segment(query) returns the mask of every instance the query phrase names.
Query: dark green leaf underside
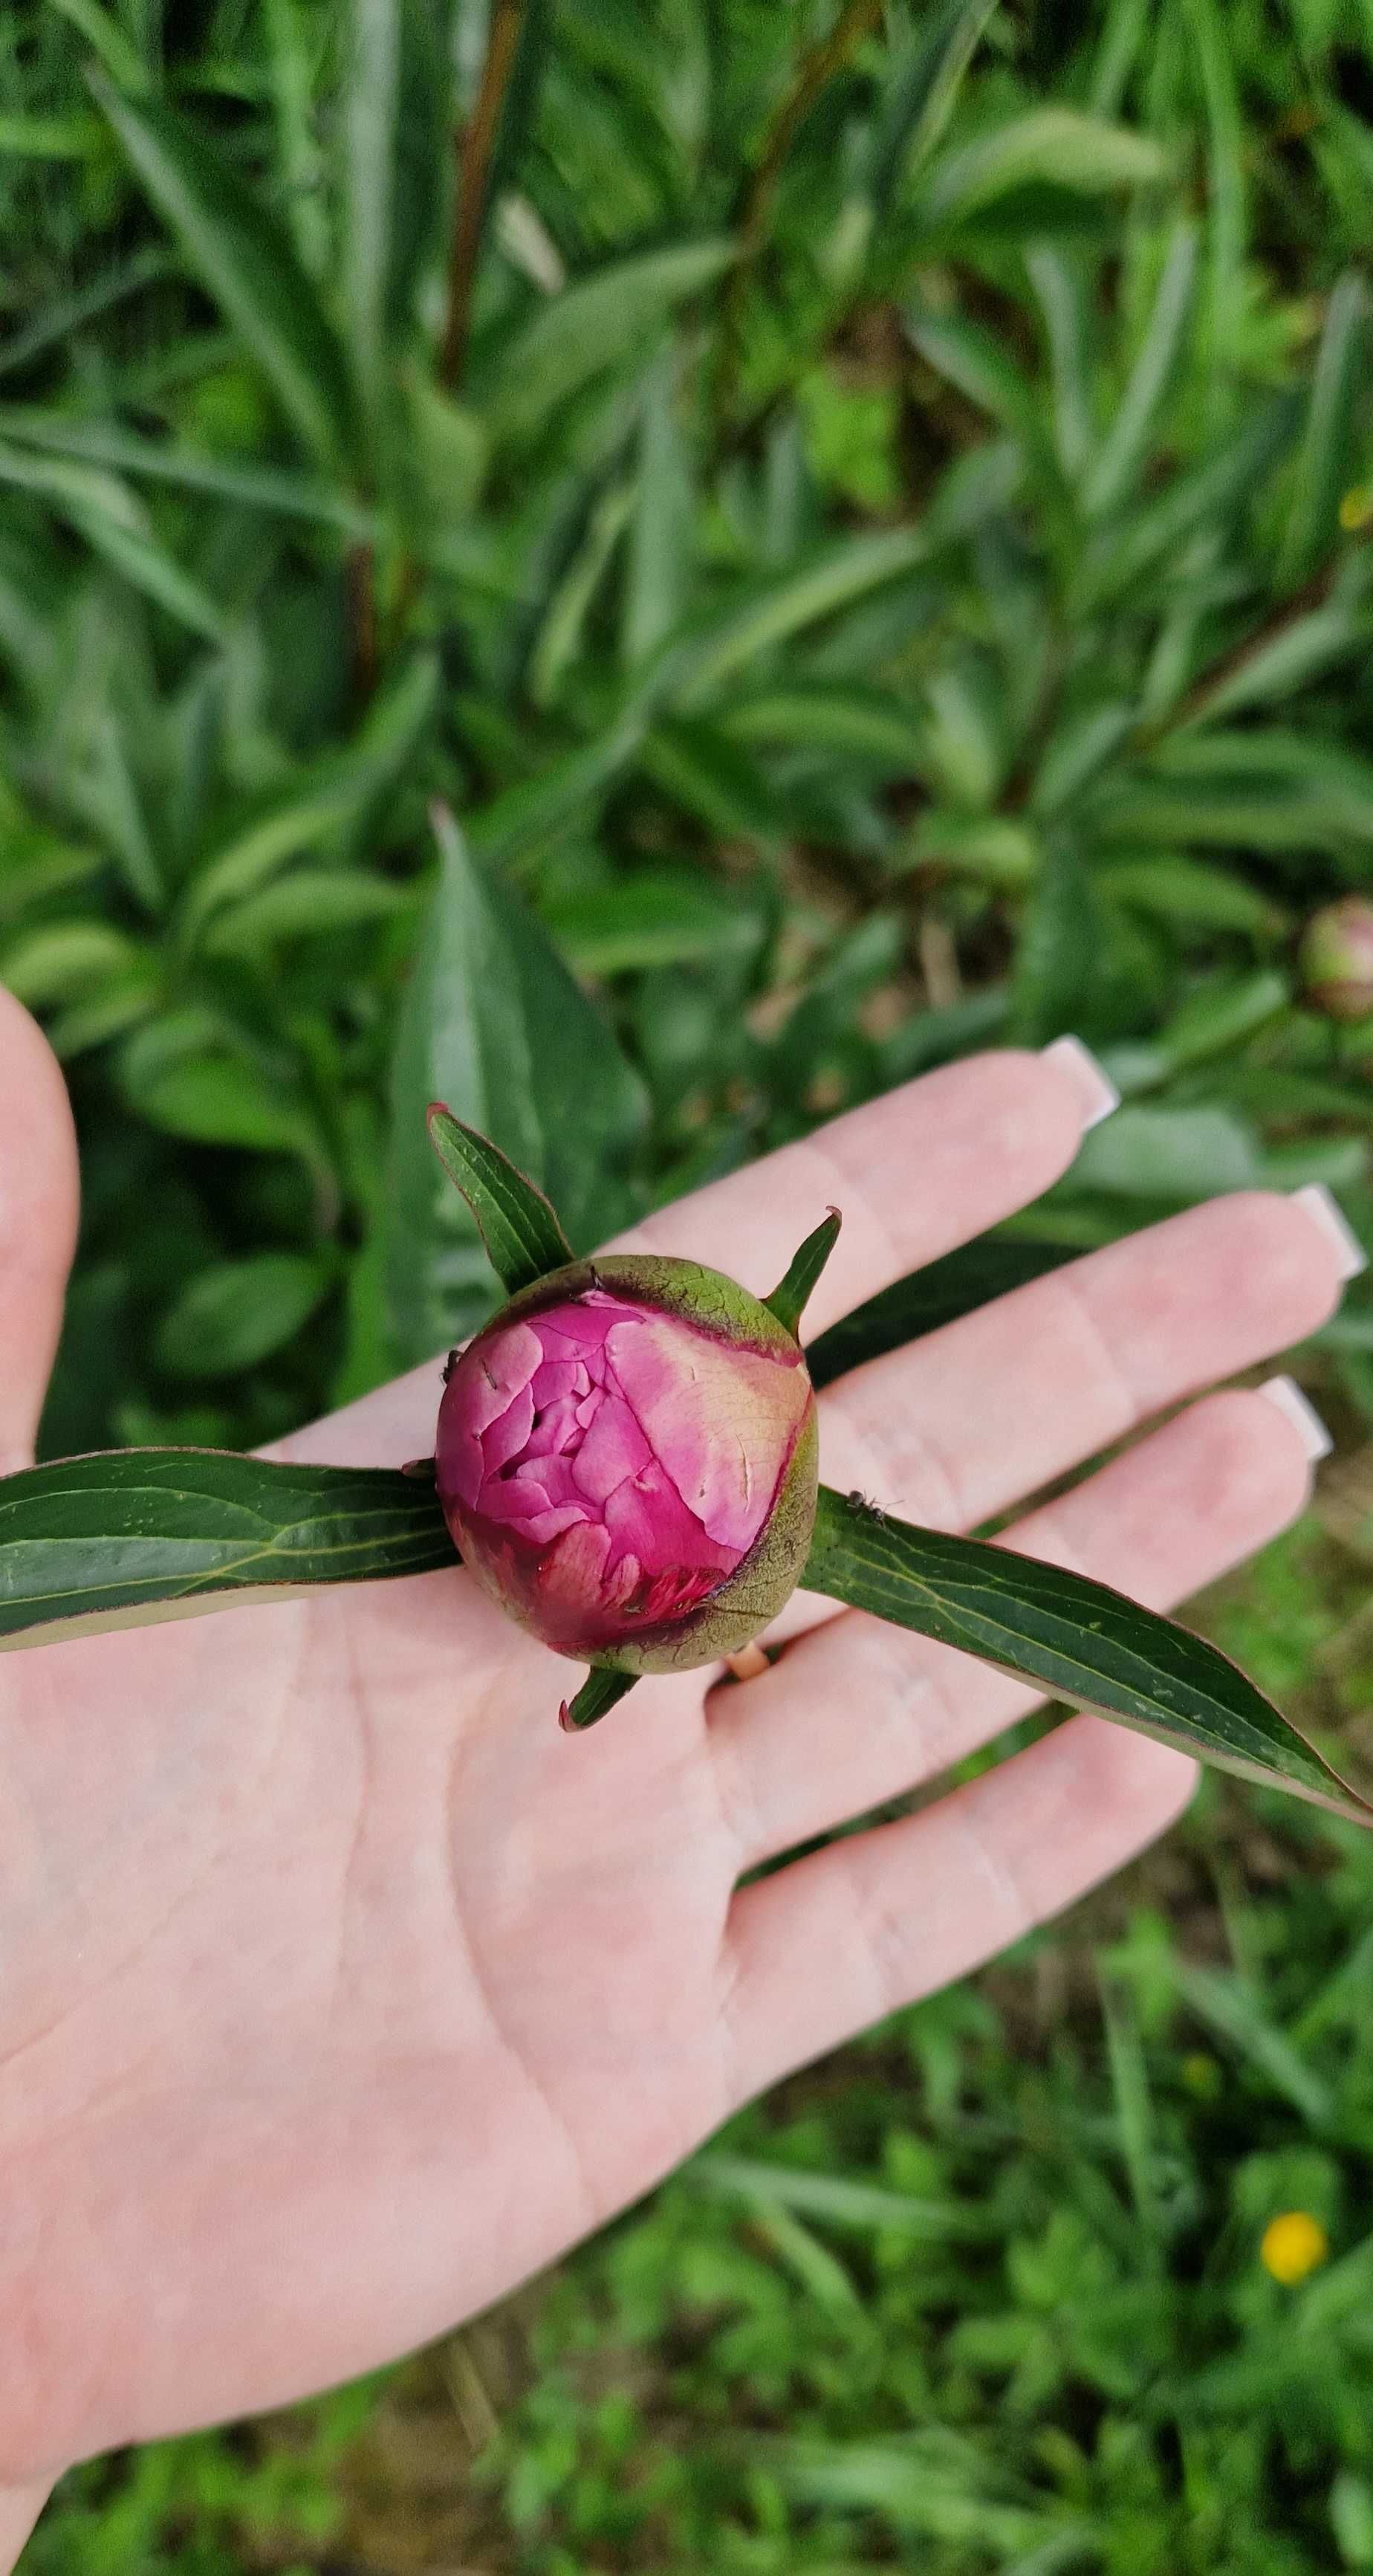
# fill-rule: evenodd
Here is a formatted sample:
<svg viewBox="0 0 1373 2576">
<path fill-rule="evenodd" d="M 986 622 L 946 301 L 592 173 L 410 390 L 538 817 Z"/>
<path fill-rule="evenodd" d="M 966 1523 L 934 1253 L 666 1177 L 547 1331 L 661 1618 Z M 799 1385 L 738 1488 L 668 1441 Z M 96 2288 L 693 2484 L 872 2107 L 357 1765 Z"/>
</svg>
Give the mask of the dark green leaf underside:
<svg viewBox="0 0 1373 2576">
<path fill-rule="evenodd" d="M 453 1566 L 458 1561 L 433 1489 L 397 1471 L 281 1463 L 217 1451 L 146 1449 L 81 1456 L 20 1472 L 0 1482 L 0 1643 L 47 1642 L 73 1622 L 123 1624 L 133 1614 L 207 1595 L 372 1580 Z"/>
<path fill-rule="evenodd" d="M 1309 1743 L 1215 1647 L 1098 1583 L 987 1543 L 905 1525 L 821 1487 L 812 1552 L 803 1579 L 808 1588 L 976 1655 L 1035 1683 L 1048 1695 L 1109 1716 L 1218 1766 L 1291 1792 L 1362 1823 L 1373 1822 L 1373 1809 L 1333 1772 Z"/>
<path fill-rule="evenodd" d="M 780 1284 L 763 1302 L 790 1333 L 796 1334 L 806 1305 L 834 1247 L 842 1222 L 840 1212 L 832 1207 L 822 1222 L 801 1244 Z"/>
<path fill-rule="evenodd" d="M 428 1114 L 429 1133 L 440 1161 L 472 1210 L 494 1269 L 511 1297 L 572 1260 L 572 1249 L 547 1198 L 493 1143 L 457 1120 L 442 1104 L 432 1104 Z"/>
</svg>

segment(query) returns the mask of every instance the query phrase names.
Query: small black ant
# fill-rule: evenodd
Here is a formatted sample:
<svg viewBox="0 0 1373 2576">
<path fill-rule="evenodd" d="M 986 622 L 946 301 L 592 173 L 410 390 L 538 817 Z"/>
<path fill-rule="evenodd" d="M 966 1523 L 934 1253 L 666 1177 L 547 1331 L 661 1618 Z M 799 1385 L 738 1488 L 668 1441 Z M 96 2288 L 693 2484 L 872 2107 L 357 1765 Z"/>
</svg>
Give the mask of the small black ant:
<svg viewBox="0 0 1373 2576">
<path fill-rule="evenodd" d="M 845 1498 L 847 1508 L 857 1516 L 861 1515 L 869 1518 L 880 1526 L 885 1524 L 886 1514 L 883 1508 L 865 1496 L 860 1488 L 850 1489 Z"/>
</svg>

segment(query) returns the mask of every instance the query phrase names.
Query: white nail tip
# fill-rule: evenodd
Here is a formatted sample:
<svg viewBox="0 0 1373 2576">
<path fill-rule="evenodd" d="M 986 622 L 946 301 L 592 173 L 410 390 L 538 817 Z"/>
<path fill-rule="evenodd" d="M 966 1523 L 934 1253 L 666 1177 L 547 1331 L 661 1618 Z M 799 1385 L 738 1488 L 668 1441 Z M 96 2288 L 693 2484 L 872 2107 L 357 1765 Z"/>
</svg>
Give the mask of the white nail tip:
<svg viewBox="0 0 1373 2576">
<path fill-rule="evenodd" d="M 1324 1184 L 1308 1184 L 1291 1193 L 1294 1203 L 1301 1206 L 1332 1242 L 1339 1256 L 1339 1276 L 1343 1282 L 1351 1279 L 1367 1268 L 1367 1255 L 1329 1189 Z"/>
<path fill-rule="evenodd" d="M 1052 1042 L 1041 1051 L 1045 1059 L 1061 1063 L 1072 1071 L 1083 1102 L 1083 1132 L 1089 1130 L 1110 1115 L 1120 1104 L 1120 1094 L 1095 1057 L 1080 1039 L 1068 1033 Z"/>
<path fill-rule="evenodd" d="M 1257 1391 L 1285 1416 L 1298 1433 L 1307 1459 L 1314 1464 L 1331 1453 L 1334 1443 L 1328 1428 L 1295 1381 L 1288 1375 L 1279 1375 L 1264 1383 Z"/>
</svg>

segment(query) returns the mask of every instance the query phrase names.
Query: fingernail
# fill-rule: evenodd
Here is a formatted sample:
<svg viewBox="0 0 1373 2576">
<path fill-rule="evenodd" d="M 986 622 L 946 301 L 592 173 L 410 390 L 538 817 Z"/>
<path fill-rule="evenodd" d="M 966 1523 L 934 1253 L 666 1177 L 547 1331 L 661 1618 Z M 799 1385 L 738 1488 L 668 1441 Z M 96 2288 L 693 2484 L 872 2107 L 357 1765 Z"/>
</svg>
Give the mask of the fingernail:
<svg viewBox="0 0 1373 2576">
<path fill-rule="evenodd" d="M 1082 1127 L 1085 1132 L 1101 1122 L 1119 1106 L 1120 1094 L 1092 1053 L 1078 1037 L 1069 1034 L 1061 1036 L 1041 1051 L 1045 1059 L 1060 1064 L 1071 1074 L 1082 1103 Z"/>
<path fill-rule="evenodd" d="M 1298 1432 L 1307 1459 L 1313 1464 L 1330 1454 L 1334 1445 L 1332 1436 L 1322 1419 L 1295 1381 L 1289 1375 L 1278 1375 L 1262 1384 L 1256 1391 L 1280 1411 Z"/>
<path fill-rule="evenodd" d="M 1367 1268 L 1367 1255 L 1330 1190 L 1324 1184 L 1308 1184 L 1291 1193 L 1292 1201 L 1303 1208 L 1333 1243 L 1339 1257 L 1339 1277 L 1344 1281 L 1351 1279 Z"/>
</svg>

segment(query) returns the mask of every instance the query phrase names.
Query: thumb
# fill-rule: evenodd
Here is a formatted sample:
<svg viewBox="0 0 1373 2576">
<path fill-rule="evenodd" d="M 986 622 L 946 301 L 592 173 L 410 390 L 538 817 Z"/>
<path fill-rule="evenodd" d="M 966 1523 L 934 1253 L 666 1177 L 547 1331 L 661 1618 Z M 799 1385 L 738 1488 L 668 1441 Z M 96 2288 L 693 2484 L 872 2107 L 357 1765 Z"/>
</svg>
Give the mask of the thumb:
<svg viewBox="0 0 1373 2576">
<path fill-rule="evenodd" d="M 75 1243 L 79 1200 L 76 1139 L 66 1087 L 59 1065 L 35 1021 L 11 995 L 0 988 L 0 1475 L 29 1464 L 61 1324 L 64 1294 Z"/>
</svg>

